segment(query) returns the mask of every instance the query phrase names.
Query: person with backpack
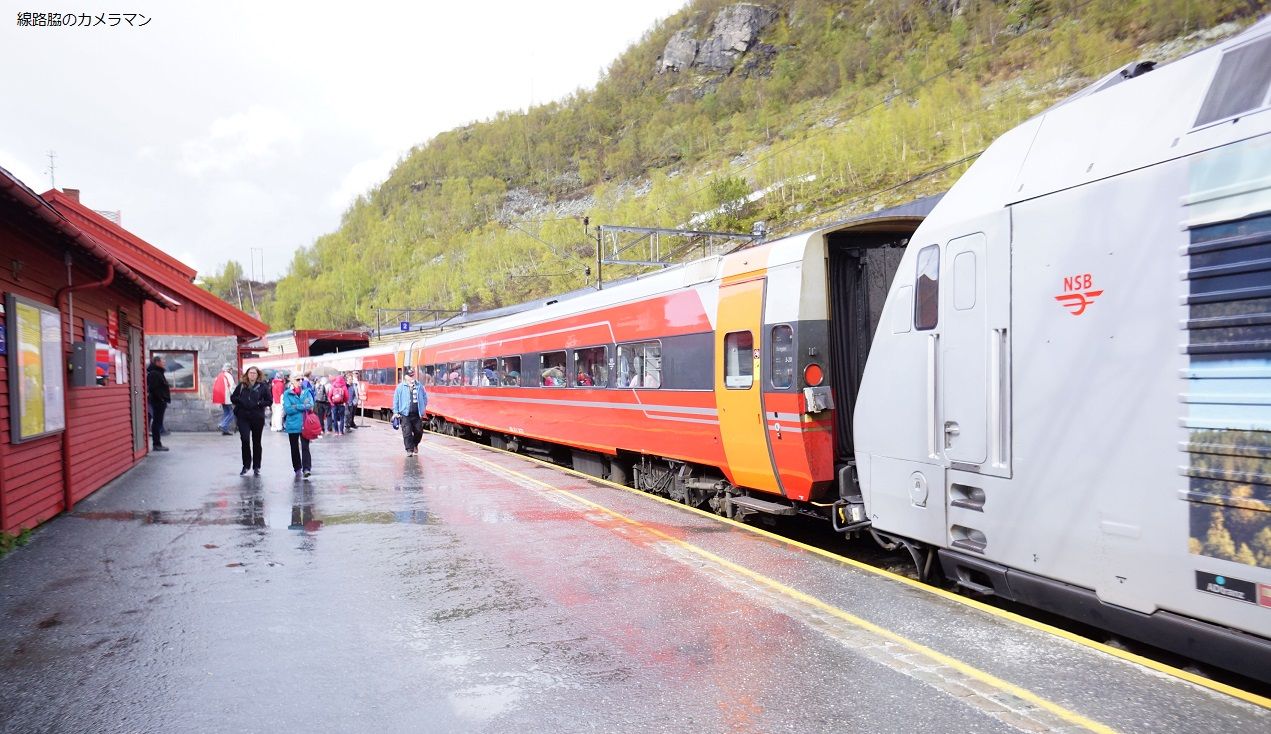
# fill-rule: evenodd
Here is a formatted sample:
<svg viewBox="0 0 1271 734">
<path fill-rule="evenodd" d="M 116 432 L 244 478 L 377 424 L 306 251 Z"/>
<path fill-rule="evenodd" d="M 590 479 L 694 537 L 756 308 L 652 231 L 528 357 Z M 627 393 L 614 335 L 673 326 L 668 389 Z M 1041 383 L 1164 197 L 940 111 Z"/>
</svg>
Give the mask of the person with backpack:
<svg viewBox="0 0 1271 734">
<path fill-rule="evenodd" d="M 235 415 L 231 398 L 231 393 L 235 390 L 236 384 L 234 377 L 234 365 L 228 362 L 223 364 L 223 369 L 213 382 L 212 397 L 212 403 L 221 407 L 222 415 L 218 425 L 221 435 L 227 436 L 232 434 L 231 429 Z"/>
<path fill-rule="evenodd" d="M 271 430 L 275 432 L 282 432 L 284 428 L 283 423 L 282 399 L 287 386 L 287 378 L 289 374 L 286 370 L 276 370 L 271 381 L 272 404 L 271 411 Z"/>
<path fill-rule="evenodd" d="M 347 382 L 342 374 L 338 373 L 331 379 L 327 394 L 330 403 L 331 417 L 330 421 L 333 432 L 337 435 L 343 435 L 345 431 L 345 417 L 349 391 Z"/>
<path fill-rule="evenodd" d="M 317 380 L 313 387 L 312 391 L 314 406 L 314 411 L 324 431 L 330 430 L 330 411 L 331 405 L 329 399 L 329 380 L 324 376 Z"/>
</svg>

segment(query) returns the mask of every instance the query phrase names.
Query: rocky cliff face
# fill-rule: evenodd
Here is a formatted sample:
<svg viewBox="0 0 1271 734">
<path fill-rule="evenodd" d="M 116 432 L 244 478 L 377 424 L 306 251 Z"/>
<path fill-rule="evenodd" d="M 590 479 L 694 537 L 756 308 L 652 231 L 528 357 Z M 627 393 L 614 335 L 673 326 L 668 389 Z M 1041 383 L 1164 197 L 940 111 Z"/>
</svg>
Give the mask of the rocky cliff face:
<svg viewBox="0 0 1271 734">
<path fill-rule="evenodd" d="M 778 12 L 772 8 L 748 3 L 739 3 L 721 9 L 714 17 L 705 38 L 698 40 L 696 27 L 691 26 L 675 33 L 665 47 L 659 61 L 658 73 L 679 72 L 695 69 L 708 73 L 730 73 L 746 53 L 754 47 L 761 31 L 778 19 Z"/>
</svg>

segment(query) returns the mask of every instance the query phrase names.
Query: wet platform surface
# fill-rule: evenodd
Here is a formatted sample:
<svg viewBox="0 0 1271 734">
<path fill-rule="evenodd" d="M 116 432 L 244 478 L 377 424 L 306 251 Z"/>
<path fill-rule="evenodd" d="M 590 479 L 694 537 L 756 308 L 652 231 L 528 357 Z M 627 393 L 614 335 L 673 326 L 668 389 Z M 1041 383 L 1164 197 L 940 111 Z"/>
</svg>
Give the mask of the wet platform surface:
<svg viewBox="0 0 1271 734">
<path fill-rule="evenodd" d="M 238 439 L 207 435 L 173 435 L 170 453 L 157 455 L 38 532 L 32 543 L 0 561 L 0 731 L 381 731 L 949 732 L 1076 731 L 1192 732 L 1271 731 L 1271 711 L 779 541 L 628 492 L 454 439 L 427 435 L 418 458 L 404 456 L 398 434 L 378 424 L 346 436 L 325 438 L 314 445 L 314 475 L 308 483 L 293 480 L 284 436 L 267 433 L 264 477 L 238 477 Z"/>
</svg>

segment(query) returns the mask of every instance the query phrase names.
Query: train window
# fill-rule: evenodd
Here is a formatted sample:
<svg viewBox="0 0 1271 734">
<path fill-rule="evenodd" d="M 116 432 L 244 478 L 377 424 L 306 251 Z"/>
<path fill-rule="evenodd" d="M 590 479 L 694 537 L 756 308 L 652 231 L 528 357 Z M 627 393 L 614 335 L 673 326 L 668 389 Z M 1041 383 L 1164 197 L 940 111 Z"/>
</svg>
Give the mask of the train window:
<svg viewBox="0 0 1271 734">
<path fill-rule="evenodd" d="M 915 291 L 915 308 L 914 325 L 917 330 L 929 330 L 936 327 L 938 320 L 938 309 L 940 252 L 938 245 L 932 245 L 919 250 L 917 257 L 917 267 Z"/>
<path fill-rule="evenodd" d="M 962 251 L 954 256 L 952 267 L 953 305 L 956 310 L 970 310 L 974 308 L 976 303 L 976 259 L 974 251 Z"/>
<path fill-rule="evenodd" d="M 620 345 L 617 347 L 616 366 L 616 386 L 620 388 L 660 388 L 662 374 L 661 343 L 657 341 L 647 341 Z"/>
<path fill-rule="evenodd" d="M 521 356 L 510 356 L 498 359 L 498 376 L 499 380 L 503 386 L 519 386 L 521 383 Z"/>
<path fill-rule="evenodd" d="M 494 358 L 489 358 L 481 361 L 480 369 L 477 378 L 479 385 L 485 387 L 495 386 L 496 387 L 500 385 L 500 380 L 497 373 L 498 369 L 497 365 L 498 360 Z"/>
<path fill-rule="evenodd" d="M 450 386 L 458 386 L 462 384 L 462 370 L 463 366 L 461 362 L 449 362 L 446 367 L 444 384 Z"/>
<path fill-rule="evenodd" d="M 443 363 L 434 366 L 432 378 L 434 385 L 443 385 L 447 384 L 447 377 L 448 371 L 446 365 Z"/>
<path fill-rule="evenodd" d="M 608 387 L 607 348 L 602 346 L 591 348 L 574 350 L 574 366 L 571 372 L 571 383 L 578 387 Z"/>
<path fill-rule="evenodd" d="M 436 365 L 428 365 L 424 367 L 424 371 L 421 379 L 425 386 L 432 386 L 435 382 Z"/>
<path fill-rule="evenodd" d="M 562 387 L 566 385 L 566 352 L 561 350 L 556 352 L 545 352 L 540 355 L 540 363 L 541 385 L 551 387 Z"/>
<path fill-rule="evenodd" d="M 1238 115 L 1267 105 L 1268 90 L 1271 85 L 1271 77 L 1265 70 L 1271 66 L 1271 38 L 1264 37 L 1253 42 L 1233 49 L 1225 53 L 1210 85 L 1194 126 L 1199 126 Z"/>
<path fill-rule="evenodd" d="M 725 357 L 725 387 L 731 389 L 749 389 L 753 384 L 753 376 L 755 359 L 753 333 L 748 331 L 726 333 L 724 341 Z"/>
<path fill-rule="evenodd" d="M 772 363 L 771 372 L 771 383 L 774 388 L 788 388 L 793 385 L 796 366 L 795 361 L 794 338 L 792 326 L 782 324 L 772 327 L 771 356 Z"/>
<path fill-rule="evenodd" d="M 468 360 L 464 362 L 462 384 L 465 386 L 475 386 L 479 384 L 479 368 L 480 362 L 477 360 Z"/>
</svg>

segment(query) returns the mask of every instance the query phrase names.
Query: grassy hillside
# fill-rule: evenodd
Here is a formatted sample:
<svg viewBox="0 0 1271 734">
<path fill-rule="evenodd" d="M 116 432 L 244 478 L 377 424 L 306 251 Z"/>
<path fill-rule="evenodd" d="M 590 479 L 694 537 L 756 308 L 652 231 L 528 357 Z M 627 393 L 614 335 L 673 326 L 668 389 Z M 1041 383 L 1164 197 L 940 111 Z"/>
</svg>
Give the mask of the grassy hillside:
<svg viewBox="0 0 1271 734">
<path fill-rule="evenodd" d="M 264 315 L 273 328 L 332 328 L 374 322 L 374 306 L 492 307 L 581 286 L 595 245 L 584 236 L 581 215 L 604 225 L 683 226 L 699 213 L 718 211 L 701 225 L 748 231 L 753 220 L 765 220 L 771 230 L 791 229 L 946 189 L 974 155 L 1001 133 L 1097 77 L 1135 59 L 1170 59 L 1239 29 L 1265 11 L 1265 0 L 847 0 L 768 0 L 758 3 L 779 13 L 729 74 L 693 68 L 659 73 L 659 57 L 676 32 L 689 28 L 704 36 L 725 0 L 695 0 L 616 59 L 596 87 L 562 100 L 443 133 L 408 152 L 383 184 L 351 205 L 338 229 L 297 252 Z M 753 202 L 721 207 L 759 189 L 770 192 Z"/>
</svg>

